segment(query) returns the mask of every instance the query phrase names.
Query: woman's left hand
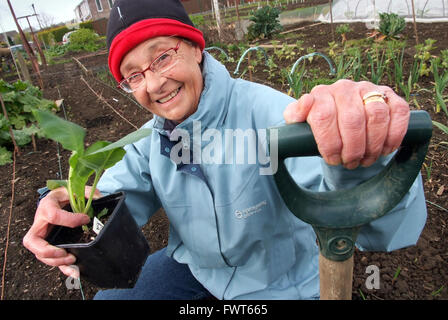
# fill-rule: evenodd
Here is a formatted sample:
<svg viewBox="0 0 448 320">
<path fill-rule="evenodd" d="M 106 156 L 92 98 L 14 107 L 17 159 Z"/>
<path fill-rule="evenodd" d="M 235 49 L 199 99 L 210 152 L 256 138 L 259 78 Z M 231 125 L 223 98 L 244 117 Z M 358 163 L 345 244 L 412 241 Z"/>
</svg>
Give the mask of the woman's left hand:
<svg viewBox="0 0 448 320">
<path fill-rule="evenodd" d="M 296 101 L 288 105 L 284 112 L 285 123 L 306 122 L 310 125 L 320 153 L 326 162 L 331 165 L 343 164 L 347 169 L 353 169 L 359 166 L 370 166 L 382 155 L 386 155 L 396 150 L 400 145 L 407 131 L 410 113 L 408 103 L 387 86 L 379 86 L 369 82 L 355 82 L 348 80 L 340 80 L 331 85 L 321 85 L 314 87 L 310 93 L 302 96 Z M 384 98 L 376 97 L 363 100 L 366 95 L 375 92 L 382 93 Z"/>
</svg>

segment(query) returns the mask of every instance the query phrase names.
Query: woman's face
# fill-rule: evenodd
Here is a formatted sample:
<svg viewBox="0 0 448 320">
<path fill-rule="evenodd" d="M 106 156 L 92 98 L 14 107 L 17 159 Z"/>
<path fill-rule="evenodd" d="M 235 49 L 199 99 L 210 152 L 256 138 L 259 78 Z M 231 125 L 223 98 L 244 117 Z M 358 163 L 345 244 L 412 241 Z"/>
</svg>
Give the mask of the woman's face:
<svg viewBox="0 0 448 320">
<path fill-rule="evenodd" d="M 198 46 L 193 46 L 186 42 L 181 41 L 180 46 L 174 58 L 176 63 L 172 68 L 160 75 L 148 70 L 144 73 L 145 77 L 144 82 L 133 94 L 139 103 L 153 113 L 166 119 L 178 122 L 182 122 L 196 111 L 198 106 L 200 97 L 203 87 L 203 80 L 201 70 L 199 64 L 202 60 L 202 52 Z M 176 46 L 180 38 L 172 37 L 156 37 L 143 42 L 126 54 L 120 66 L 120 72 L 125 79 L 135 72 L 140 72 L 148 67 L 152 61 L 165 51 Z"/>
</svg>

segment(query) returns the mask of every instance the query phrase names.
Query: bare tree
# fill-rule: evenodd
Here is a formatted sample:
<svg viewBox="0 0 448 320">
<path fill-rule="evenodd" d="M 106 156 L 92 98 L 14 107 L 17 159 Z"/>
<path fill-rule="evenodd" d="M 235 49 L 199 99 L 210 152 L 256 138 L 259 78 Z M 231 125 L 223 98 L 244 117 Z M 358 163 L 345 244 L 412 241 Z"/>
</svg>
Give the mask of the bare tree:
<svg viewBox="0 0 448 320">
<path fill-rule="evenodd" d="M 43 29 L 45 29 L 49 28 L 55 24 L 55 17 L 46 13 L 43 12 L 39 14 L 39 19 L 41 23 Z"/>
<path fill-rule="evenodd" d="M 212 0 L 213 7 L 215 15 L 218 31 L 219 39 L 221 39 L 221 21 L 219 5 L 218 0 Z"/>
</svg>

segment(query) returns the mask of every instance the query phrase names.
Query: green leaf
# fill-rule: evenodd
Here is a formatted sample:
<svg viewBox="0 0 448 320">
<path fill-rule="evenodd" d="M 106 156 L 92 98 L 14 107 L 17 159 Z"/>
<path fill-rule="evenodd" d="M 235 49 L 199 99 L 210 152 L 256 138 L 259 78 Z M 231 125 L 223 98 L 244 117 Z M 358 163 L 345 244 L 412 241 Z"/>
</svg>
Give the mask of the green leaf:
<svg viewBox="0 0 448 320">
<path fill-rule="evenodd" d="M 14 90 L 17 91 L 23 91 L 27 89 L 32 86 L 32 85 L 22 81 L 19 80 L 13 84 Z"/>
<path fill-rule="evenodd" d="M 443 124 L 436 121 L 432 121 L 433 125 L 434 125 L 444 132 L 446 134 L 448 134 L 448 127 L 444 125 Z"/>
<path fill-rule="evenodd" d="M 64 187 L 67 188 L 67 180 L 47 180 L 47 184 L 46 184 L 48 189 L 52 190 L 56 189 L 60 187 Z"/>
<path fill-rule="evenodd" d="M 104 170 L 111 167 L 116 163 L 122 159 L 125 154 L 125 150 L 122 148 L 116 148 L 111 150 L 107 150 L 103 152 L 96 152 L 99 150 L 103 150 L 107 147 L 111 145 L 111 143 L 103 141 L 99 141 L 90 146 L 86 151 L 84 156 L 79 158 L 79 161 L 84 165 L 94 170 L 98 173 L 100 173 Z"/>
<path fill-rule="evenodd" d="M 442 95 L 437 89 L 436 92 L 436 101 L 439 105 L 444 111 L 447 116 L 448 116 L 448 109 L 446 103 L 445 103 Z"/>
<path fill-rule="evenodd" d="M 0 146 L 0 166 L 7 164 L 12 162 L 12 153 L 5 148 Z"/>
<path fill-rule="evenodd" d="M 4 94 L 3 93 L 2 99 L 3 97 L 4 102 L 13 102 L 15 101 L 17 96 L 18 96 L 18 93 L 17 93 L 13 91 L 9 92 L 8 92 Z"/>
<path fill-rule="evenodd" d="M 6 130 L 8 130 L 9 122 L 3 115 L 4 114 L 0 114 L 0 128 L 1 130 L 4 126 Z"/>
<path fill-rule="evenodd" d="M 94 170 L 98 173 L 102 173 L 102 171 L 111 167 L 123 158 L 126 152 L 123 148 L 116 148 L 116 149 L 90 155 L 86 155 L 78 160 L 84 165 Z"/>
<path fill-rule="evenodd" d="M 104 216 L 108 214 L 108 210 L 107 208 L 103 208 L 100 213 L 97 214 L 97 218 L 99 219 Z"/>
<path fill-rule="evenodd" d="M 10 124 L 16 129 L 22 129 L 26 124 L 25 117 L 20 115 L 16 115 L 16 116 L 11 118 L 10 120 Z"/>
<path fill-rule="evenodd" d="M 86 133 L 85 129 L 74 123 L 64 120 L 49 112 L 45 111 L 37 110 L 33 110 L 33 114 L 38 122 L 40 127 L 43 131 L 44 135 L 48 138 L 58 142 L 66 149 L 82 154 L 84 150 L 84 138 Z"/>
<path fill-rule="evenodd" d="M 18 97 L 17 101 L 21 103 L 25 112 L 30 112 L 32 107 L 39 105 L 40 101 L 41 100 L 32 95 L 28 94 L 23 94 Z"/>
<path fill-rule="evenodd" d="M 84 212 L 85 206 L 85 186 L 87 183 L 89 178 L 94 172 L 94 170 L 87 167 L 79 161 L 79 153 L 74 152 L 69 160 L 70 168 L 69 182 L 69 186 L 76 202 L 75 206 L 71 203 L 73 211 Z"/>
<path fill-rule="evenodd" d="M 17 145 L 22 146 L 26 145 L 31 142 L 31 137 L 26 130 L 13 130 L 14 138 L 17 144 Z M 8 133 L 9 135 L 9 132 Z"/>
<path fill-rule="evenodd" d="M 14 90 L 14 86 L 13 86 L 7 82 L 2 79 L 0 79 L 0 93 L 4 93 Z"/>
<path fill-rule="evenodd" d="M 151 129 L 147 129 L 143 128 L 145 129 L 140 129 L 135 131 L 131 133 L 119 140 L 113 143 L 112 143 L 105 147 L 95 151 L 96 152 L 88 153 L 86 154 L 91 155 L 98 153 L 100 153 L 118 148 L 123 147 L 126 145 L 131 144 L 141 139 L 150 135 L 152 131 Z"/>
</svg>

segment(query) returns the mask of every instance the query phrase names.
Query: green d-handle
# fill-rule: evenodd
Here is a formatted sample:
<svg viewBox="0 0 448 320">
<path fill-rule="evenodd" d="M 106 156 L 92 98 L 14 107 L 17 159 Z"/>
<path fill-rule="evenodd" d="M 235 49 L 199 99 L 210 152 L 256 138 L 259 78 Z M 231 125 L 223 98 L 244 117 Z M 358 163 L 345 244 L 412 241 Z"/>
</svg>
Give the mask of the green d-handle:
<svg viewBox="0 0 448 320">
<path fill-rule="evenodd" d="M 407 132 L 400 148 L 393 158 L 380 173 L 366 181 L 350 189 L 337 190 L 326 192 L 315 192 L 301 188 L 291 177 L 283 161 L 288 157 L 315 156 L 319 155 L 318 149 L 309 125 L 305 123 L 297 123 L 268 129 L 268 145 L 274 129 L 278 131 L 278 170 L 274 177 L 279 191 L 286 205 L 295 216 L 312 226 L 317 234 L 321 254 L 332 261 L 344 261 L 352 256 L 357 235 L 360 227 L 384 215 L 396 206 L 408 191 L 412 185 L 420 171 L 425 158 L 432 132 L 432 122 L 427 111 L 412 111 Z"/>
</svg>

